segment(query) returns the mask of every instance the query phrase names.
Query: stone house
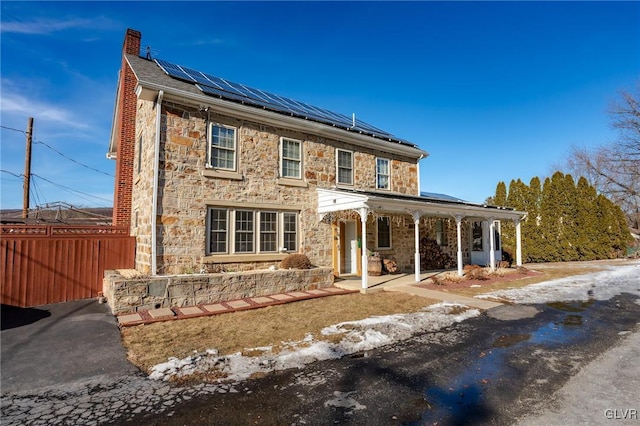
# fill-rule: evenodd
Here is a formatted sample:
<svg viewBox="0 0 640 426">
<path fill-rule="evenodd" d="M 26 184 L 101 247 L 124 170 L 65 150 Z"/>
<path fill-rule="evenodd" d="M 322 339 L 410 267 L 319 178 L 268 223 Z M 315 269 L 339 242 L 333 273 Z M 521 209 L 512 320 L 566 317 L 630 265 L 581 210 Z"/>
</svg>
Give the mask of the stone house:
<svg viewBox="0 0 640 426">
<path fill-rule="evenodd" d="M 125 38 L 108 157 L 116 160 L 113 225 L 128 226 L 137 240 L 136 270 L 149 275 L 167 275 L 199 272 L 259 270 L 275 266 L 289 253 L 305 253 L 314 265 L 332 268 L 335 276 L 359 275 L 367 288 L 368 254 L 375 251 L 396 261 L 399 270 L 414 272 L 419 280 L 421 259 L 420 246 L 425 237 L 436 241 L 442 252 L 449 255 L 461 274 L 463 265 L 470 263 L 494 266 L 502 257 L 499 240 L 500 220 L 514 220 L 517 231 L 524 212 L 470 203 L 447 196 L 421 192 L 419 177 L 420 161 L 429 154 L 416 145 L 355 119 L 167 62 L 140 55 L 141 33 L 128 29 Z M 518 249 L 517 264 L 522 263 Z"/>
</svg>

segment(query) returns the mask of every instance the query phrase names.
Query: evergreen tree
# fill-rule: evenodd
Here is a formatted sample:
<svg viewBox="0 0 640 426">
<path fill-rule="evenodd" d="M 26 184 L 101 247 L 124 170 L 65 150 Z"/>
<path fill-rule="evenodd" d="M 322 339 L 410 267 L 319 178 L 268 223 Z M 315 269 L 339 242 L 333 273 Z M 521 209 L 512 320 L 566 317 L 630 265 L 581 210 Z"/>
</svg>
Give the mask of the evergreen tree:
<svg viewBox="0 0 640 426">
<path fill-rule="evenodd" d="M 501 181 L 497 184 L 495 196 L 493 198 L 493 203 L 495 206 L 506 207 L 507 205 L 507 193 L 506 186 L 504 182 Z"/>
<path fill-rule="evenodd" d="M 597 194 L 595 190 L 584 177 L 580 177 L 576 189 L 577 194 L 575 210 L 575 216 L 576 226 L 579 231 L 576 236 L 576 241 L 575 241 L 578 260 L 593 260 L 601 257 L 599 251 L 600 247 L 596 238 L 599 232 L 596 198 Z"/>
</svg>

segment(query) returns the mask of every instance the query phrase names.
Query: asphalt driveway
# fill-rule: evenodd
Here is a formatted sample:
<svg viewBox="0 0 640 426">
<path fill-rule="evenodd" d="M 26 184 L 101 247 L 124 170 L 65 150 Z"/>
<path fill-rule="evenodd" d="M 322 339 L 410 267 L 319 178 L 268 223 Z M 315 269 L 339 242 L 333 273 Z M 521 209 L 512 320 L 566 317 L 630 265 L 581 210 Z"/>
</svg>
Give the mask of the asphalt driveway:
<svg viewBox="0 0 640 426">
<path fill-rule="evenodd" d="M 2 304 L 0 337 L 1 349 L 1 393 L 26 393 L 47 387 L 68 388 L 90 381 L 97 381 L 135 374 L 141 374 L 138 369 L 127 361 L 115 318 L 111 315 L 106 304 L 99 304 L 94 298 L 77 301 L 47 305 L 33 308 L 18 308 Z"/>
</svg>

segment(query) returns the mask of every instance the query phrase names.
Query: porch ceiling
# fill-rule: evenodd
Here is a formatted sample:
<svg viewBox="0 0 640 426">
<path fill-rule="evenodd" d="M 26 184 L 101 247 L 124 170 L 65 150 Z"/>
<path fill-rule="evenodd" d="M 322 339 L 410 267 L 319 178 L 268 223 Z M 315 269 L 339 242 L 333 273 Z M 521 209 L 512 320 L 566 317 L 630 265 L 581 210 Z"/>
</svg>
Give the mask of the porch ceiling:
<svg viewBox="0 0 640 426">
<path fill-rule="evenodd" d="M 349 210 L 367 209 L 371 211 L 379 212 L 439 216 L 445 216 L 467 218 L 478 218 L 500 220 L 515 220 L 522 219 L 527 213 L 507 208 L 431 198 L 388 193 L 378 193 L 354 190 L 338 189 L 324 189 L 318 188 L 318 212 L 322 217 L 328 213 Z"/>
</svg>

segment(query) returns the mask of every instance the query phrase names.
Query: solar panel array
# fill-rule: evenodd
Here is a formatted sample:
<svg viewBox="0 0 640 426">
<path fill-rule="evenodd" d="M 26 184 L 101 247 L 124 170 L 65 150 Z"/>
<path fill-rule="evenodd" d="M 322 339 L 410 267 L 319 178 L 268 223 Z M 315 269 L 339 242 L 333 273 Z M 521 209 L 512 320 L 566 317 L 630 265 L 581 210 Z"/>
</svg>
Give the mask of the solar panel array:
<svg viewBox="0 0 640 426">
<path fill-rule="evenodd" d="M 193 84 L 206 95 L 217 97 L 273 111 L 330 125 L 384 139 L 397 141 L 413 146 L 415 145 L 407 142 L 377 128 L 361 121 L 356 121 L 354 126 L 353 118 L 298 101 L 229 81 L 222 78 L 191 69 L 159 59 L 154 59 L 158 66 L 169 76 Z"/>
</svg>

